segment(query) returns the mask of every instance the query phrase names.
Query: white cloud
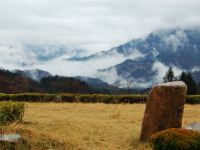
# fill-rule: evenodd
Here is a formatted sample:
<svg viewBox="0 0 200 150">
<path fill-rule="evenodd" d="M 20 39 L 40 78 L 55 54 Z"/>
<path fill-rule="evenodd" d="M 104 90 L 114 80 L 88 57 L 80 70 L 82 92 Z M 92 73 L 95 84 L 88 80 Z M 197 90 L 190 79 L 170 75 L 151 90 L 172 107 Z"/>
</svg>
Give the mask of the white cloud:
<svg viewBox="0 0 200 150">
<path fill-rule="evenodd" d="M 57 57 L 51 60 L 45 61 L 41 61 L 35 64 L 29 65 L 24 67 L 23 69 L 33 69 L 37 68 L 40 69 L 45 70 L 55 75 L 56 74 L 68 76 L 75 76 L 80 75 L 78 76 L 99 77 L 98 72 L 99 74 L 98 70 L 101 69 L 110 68 L 108 67 L 114 66 L 123 62 L 127 59 L 127 57 L 117 52 L 116 50 L 112 50 L 114 51 L 110 52 L 110 55 L 101 55 L 104 53 L 99 53 L 96 55 L 100 56 L 96 59 L 92 59 L 87 61 L 70 61 L 66 59 L 73 55 L 73 54 L 68 53 L 59 57 Z M 138 59 L 145 56 L 142 54 L 137 50 L 133 50 L 133 51 L 128 57 L 130 59 Z M 111 78 L 115 75 L 112 75 L 115 73 L 111 72 L 110 71 L 112 77 Z M 108 76 L 108 80 L 110 80 Z M 1 59 L 0 61 L 1 63 Z"/>
<path fill-rule="evenodd" d="M 116 68 L 110 68 L 110 70 L 102 72 L 97 72 L 99 73 L 95 76 L 97 77 L 104 81 L 105 82 L 106 82 L 112 85 L 122 88 L 127 88 L 127 83 L 131 82 L 132 86 L 129 88 L 146 88 L 151 86 L 152 85 L 152 81 L 147 82 L 145 79 L 141 78 L 137 79 L 133 78 L 128 78 L 119 76 L 117 72 Z"/>
<path fill-rule="evenodd" d="M 125 0 L 127 1 L 116 0 L 49 0 L 0 0 L 0 37 L 10 39 L 16 40 L 27 43 L 36 42 L 51 42 L 57 41 L 69 45 L 90 47 L 90 51 L 96 52 L 94 51 L 104 50 L 120 44 L 130 40 L 130 39 L 140 37 L 158 28 L 180 26 L 186 27 L 195 25 L 196 26 L 200 25 L 200 10 L 199 8 L 200 4 L 199 0 L 152 0 Z"/>
<path fill-rule="evenodd" d="M 0 67 L 2 67 L 8 69 L 14 69 L 18 67 L 27 66 L 33 65 L 38 62 L 35 57 L 36 57 L 34 53 L 32 53 L 32 52 L 21 45 L 14 43 L 10 44 L 10 46 L 0 43 L 0 58 L 1 56 L 0 63 Z"/>
<path fill-rule="evenodd" d="M 183 30 L 179 30 L 174 34 L 172 34 L 166 38 L 164 36 L 164 42 L 165 40 L 166 44 L 172 46 L 173 49 L 171 50 L 175 52 L 177 48 L 177 47 L 182 45 L 182 43 L 184 43 L 188 42 L 188 39 L 186 34 Z"/>
<path fill-rule="evenodd" d="M 155 62 L 154 63 L 152 69 L 153 71 L 157 71 L 157 75 L 154 77 L 154 81 L 152 82 L 157 83 L 161 83 L 163 82 L 163 78 L 168 70 L 169 68 L 169 66 L 167 66 L 161 62 L 157 61 Z M 177 67 L 172 65 L 172 70 L 173 68 L 174 74 L 175 76 L 179 76 L 183 70 L 181 70 L 181 69 Z"/>
<path fill-rule="evenodd" d="M 114 68 L 112 68 L 108 71 L 101 72 L 97 74 L 97 77 L 110 84 L 115 84 L 119 82 L 119 85 L 116 86 L 120 86 L 122 81 L 124 81 L 124 79 L 119 76 L 116 69 Z"/>
<path fill-rule="evenodd" d="M 196 72 L 200 71 L 200 67 L 198 66 L 194 66 L 191 70 L 191 72 Z"/>
</svg>

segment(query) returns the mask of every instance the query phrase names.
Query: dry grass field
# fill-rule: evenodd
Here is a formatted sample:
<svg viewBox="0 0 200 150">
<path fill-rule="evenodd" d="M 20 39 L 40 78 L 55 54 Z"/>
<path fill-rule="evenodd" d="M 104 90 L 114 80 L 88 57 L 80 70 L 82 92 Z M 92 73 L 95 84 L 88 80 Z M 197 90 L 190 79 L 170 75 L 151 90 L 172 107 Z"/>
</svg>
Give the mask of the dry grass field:
<svg viewBox="0 0 200 150">
<path fill-rule="evenodd" d="M 148 144 L 143 144 L 138 141 L 145 104 L 91 104 L 69 103 L 26 103 L 26 110 L 24 118 L 22 123 L 13 125 L 7 129 L 10 132 L 18 132 L 22 134 L 32 146 L 32 149 L 38 150 L 49 149 L 68 150 L 72 149 L 77 150 L 113 150 L 122 149 L 126 150 L 133 149 L 142 150 L 151 149 Z M 184 125 L 196 121 L 200 121 L 200 105 L 186 105 L 185 108 L 183 123 Z"/>
</svg>

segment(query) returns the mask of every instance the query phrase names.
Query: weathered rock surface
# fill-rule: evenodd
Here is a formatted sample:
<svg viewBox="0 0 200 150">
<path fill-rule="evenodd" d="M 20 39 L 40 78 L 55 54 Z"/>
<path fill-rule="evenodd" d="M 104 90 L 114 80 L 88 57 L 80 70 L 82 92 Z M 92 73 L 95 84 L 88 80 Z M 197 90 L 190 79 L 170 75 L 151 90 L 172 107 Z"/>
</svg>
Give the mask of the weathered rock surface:
<svg viewBox="0 0 200 150">
<path fill-rule="evenodd" d="M 185 83 L 181 81 L 177 81 L 173 82 L 163 83 L 153 87 L 149 95 L 147 100 L 145 112 L 142 124 L 140 140 L 143 141 L 147 141 L 151 135 L 163 130 L 170 128 L 181 128 L 182 124 L 182 119 L 184 107 L 185 99 L 187 92 L 187 87 Z"/>
<path fill-rule="evenodd" d="M 200 133 L 200 122 L 195 122 L 190 124 L 189 124 L 184 128 L 189 129 L 196 131 L 199 131 Z"/>
</svg>

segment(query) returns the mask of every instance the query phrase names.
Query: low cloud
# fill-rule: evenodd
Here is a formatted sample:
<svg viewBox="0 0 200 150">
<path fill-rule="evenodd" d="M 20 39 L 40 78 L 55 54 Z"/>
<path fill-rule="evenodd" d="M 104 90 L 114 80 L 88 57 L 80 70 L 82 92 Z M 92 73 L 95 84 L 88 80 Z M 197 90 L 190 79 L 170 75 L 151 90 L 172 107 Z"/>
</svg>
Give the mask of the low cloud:
<svg viewBox="0 0 200 150">
<path fill-rule="evenodd" d="M 167 38 L 163 37 L 164 39 L 164 40 L 168 46 L 172 46 L 172 51 L 173 51 L 175 52 L 177 48 L 177 47 L 182 45 L 182 43 L 187 43 L 188 41 L 188 39 L 186 34 L 183 30 L 179 30 L 174 34 L 172 34 L 168 37 Z"/>
<path fill-rule="evenodd" d="M 18 68 L 22 68 L 26 66 L 34 65 L 34 64 L 38 63 L 37 58 L 36 60 L 36 55 L 28 49 L 25 49 L 27 48 L 22 46 L 22 45 L 14 43 L 9 45 L 10 46 L 3 44 L 0 43 L 0 58 L 1 56 L 0 63 L 0 67 L 7 69 L 11 69 L 10 70 Z"/>
<path fill-rule="evenodd" d="M 154 62 L 152 69 L 152 70 L 157 72 L 157 74 L 154 78 L 154 81 L 152 82 L 157 83 L 161 83 L 163 82 L 163 78 L 168 70 L 169 68 L 169 66 L 167 66 L 161 62 L 159 61 L 155 61 L 157 62 Z M 174 72 L 175 77 L 176 76 L 179 76 L 183 70 L 181 70 L 181 69 L 177 67 L 172 65 L 173 66 L 171 66 Z"/>
<path fill-rule="evenodd" d="M 200 8 L 199 10 L 200 1 L 198 0 L 151 0 L 126 0 L 126 2 L 119 0 L 75 0 L 71 1 L 67 0 L 17 0 L 0 0 L 1 5 L 0 6 L 1 13 L 0 14 L 0 38 L 9 39 L 23 43 L 42 43 L 59 42 L 63 44 L 70 45 L 77 47 L 87 47 L 90 51 L 95 52 L 113 47 L 130 40 L 131 39 L 141 37 L 149 33 L 153 30 L 160 28 L 166 28 L 179 26 L 183 27 L 198 26 L 200 25 Z"/>
<path fill-rule="evenodd" d="M 142 57 L 144 57 L 144 55 L 137 50 L 133 50 L 133 51 L 128 57 L 123 55 L 123 54 L 118 53 L 116 50 L 112 50 L 109 55 L 104 55 L 104 53 L 98 53 L 96 54 L 97 58 L 86 61 L 71 61 L 64 58 L 70 57 L 69 56 L 69 54 L 58 57 L 52 60 L 40 63 L 29 67 L 33 68 L 37 68 L 42 69 L 48 71 L 53 74 L 56 74 L 70 76 L 80 76 L 97 77 L 99 72 L 97 71 L 99 70 L 111 67 L 121 63 L 125 61 L 127 58 L 132 59 L 138 59 Z"/>
<path fill-rule="evenodd" d="M 200 67 L 198 66 L 193 67 L 190 71 L 192 72 L 196 72 L 200 71 Z"/>
</svg>

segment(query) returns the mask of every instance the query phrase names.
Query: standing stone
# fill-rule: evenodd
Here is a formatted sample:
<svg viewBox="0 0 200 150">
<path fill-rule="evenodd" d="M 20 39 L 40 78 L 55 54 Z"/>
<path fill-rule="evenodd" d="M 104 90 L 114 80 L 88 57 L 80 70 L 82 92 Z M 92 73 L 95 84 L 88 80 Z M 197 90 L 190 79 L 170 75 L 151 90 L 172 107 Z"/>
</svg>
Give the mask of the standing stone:
<svg viewBox="0 0 200 150">
<path fill-rule="evenodd" d="M 140 140 L 143 141 L 147 141 L 151 135 L 163 130 L 170 128 L 181 128 L 182 124 L 182 119 L 184 107 L 185 99 L 187 91 L 187 87 L 185 83 L 181 81 L 177 81 L 173 82 L 163 83 L 153 87 L 153 89 L 151 90 L 147 100 L 145 112 L 142 125 L 141 132 Z"/>
</svg>

